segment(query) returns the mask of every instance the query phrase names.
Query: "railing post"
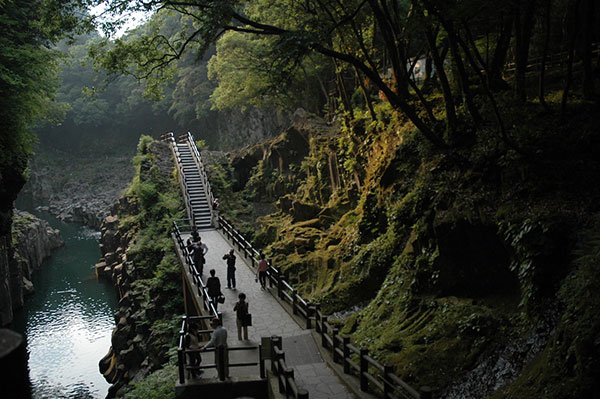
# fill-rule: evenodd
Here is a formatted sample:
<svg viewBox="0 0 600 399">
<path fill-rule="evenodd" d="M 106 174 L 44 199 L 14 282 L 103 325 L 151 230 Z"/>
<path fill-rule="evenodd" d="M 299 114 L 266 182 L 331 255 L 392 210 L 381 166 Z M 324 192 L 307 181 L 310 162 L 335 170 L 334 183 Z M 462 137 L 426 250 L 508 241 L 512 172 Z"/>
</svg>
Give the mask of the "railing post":
<svg viewBox="0 0 600 399">
<path fill-rule="evenodd" d="M 366 392 L 368 391 L 368 380 L 366 376 L 368 372 L 368 361 L 366 360 L 366 356 L 368 356 L 368 352 L 369 353 L 367 349 L 361 349 L 360 352 L 360 387 L 361 391 Z"/>
<path fill-rule="evenodd" d="M 307 399 L 309 398 L 309 394 L 307 390 L 302 388 L 298 388 L 298 394 L 297 398 L 300 399 Z"/>
<path fill-rule="evenodd" d="M 350 350 L 348 346 L 350 342 L 350 338 L 346 336 L 342 338 L 343 356 L 343 367 L 345 375 L 350 373 L 350 365 L 348 361 L 347 360 L 349 359 L 350 355 Z"/>
<path fill-rule="evenodd" d="M 432 399 L 432 390 L 431 388 L 427 386 L 424 386 L 419 389 L 419 399 Z"/>
<path fill-rule="evenodd" d="M 308 303 L 307 302 L 306 311 L 306 329 L 311 329 L 312 327 L 312 318 L 314 311 L 314 307 L 312 304 Z"/>
<path fill-rule="evenodd" d="M 284 370 L 285 390 L 286 397 L 291 394 L 293 393 L 291 387 L 291 382 L 294 378 L 294 370 L 290 368 L 289 368 L 285 370 Z"/>
<path fill-rule="evenodd" d="M 278 297 L 281 299 L 283 299 L 283 279 L 282 274 L 280 268 L 277 268 L 278 273 L 277 274 L 277 285 Z"/>
<path fill-rule="evenodd" d="M 337 342 L 338 338 L 339 330 L 338 328 L 334 328 L 332 331 L 332 350 L 333 362 L 335 363 L 339 363 L 339 356 L 336 351 L 337 347 Z"/>
<path fill-rule="evenodd" d="M 265 360 L 262 353 L 262 346 L 260 343 L 258 347 L 259 351 L 259 368 L 260 378 L 264 379 L 265 377 L 266 379 L 265 366 Z"/>
<path fill-rule="evenodd" d="M 314 305 L 315 313 L 315 331 L 318 333 L 320 333 L 321 329 L 321 319 L 320 304 L 318 303 Z"/>
<path fill-rule="evenodd" d="M 327 342 L 325 337 L 327 332 L 327 328 L 325 325 L 325 324 L 327 321 L 327 316 L 322 316 L 321 319 L 321 339 L 322 347 L 327 348 Z"/>
<path fill-rule="evenodd" d="M 298 311 L 297 309 L 298 305 L 297 291 L 298 290 L 294 289 L 292 291 L 292 307 L 293 315 L 297 315 Z"/>
<path fill-rule="evenodd" d="M 393 374 L 393 366 L 388 365 L 384 365 L 383 377 L 384 397 L 385 398 L 386 398 L 392 394 L 394 390 L 393 385 L 389 376 Z"/>
<path fill-rule="evenodd" d="M 271 371 L 275 374 L 280 374 L 278 373 L 277 364 L 277 357 L 276 353 L 275 348 L 281 349 L 282 343 L 282 338 L 279 336 L 271 336 Z"/>
<path fill-rule="evenodd" d="M 185 356 L 184 349 L 182 348 L 178 348 L 178 361 L 179 379 L 179 383 L 184 385 L 185 381 L 185 371 L 184 367 L 185 363 Z"/>
</svg>

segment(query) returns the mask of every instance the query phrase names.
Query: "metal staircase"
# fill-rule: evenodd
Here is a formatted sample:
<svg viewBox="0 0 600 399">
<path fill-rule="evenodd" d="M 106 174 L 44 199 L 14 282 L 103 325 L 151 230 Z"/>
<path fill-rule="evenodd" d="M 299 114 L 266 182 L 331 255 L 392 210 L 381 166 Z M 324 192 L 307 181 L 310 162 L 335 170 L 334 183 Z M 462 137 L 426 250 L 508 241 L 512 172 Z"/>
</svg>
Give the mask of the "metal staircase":
<svg viewBox="0 0 600 399">
<path fill-rule="evenodd" d="M 181 164 L 184 174 L 185 184 L 189 197 L 192 213 L 191 218 L 199 229 L 208 228 L 212 228 L 210 206 L 201 175 L 188 141 L 181 143 L 176 143 L 177 149 L 180 155 Z"/>
<path fill-rule="evenodd" d="M 198 151 L 193 137 L 190 133 L 180 136 L 175 140 L 173 134 L 169 133 L 162 138 L 170 143 L 171 147 L 179 174 L 179 178 L 186 205 L 188 216 L 191 225 L 196 225 L 199 230 L 213 228 L 211 204 L 213 199 L 209 184 L 200 155 Z"/>
</svg>

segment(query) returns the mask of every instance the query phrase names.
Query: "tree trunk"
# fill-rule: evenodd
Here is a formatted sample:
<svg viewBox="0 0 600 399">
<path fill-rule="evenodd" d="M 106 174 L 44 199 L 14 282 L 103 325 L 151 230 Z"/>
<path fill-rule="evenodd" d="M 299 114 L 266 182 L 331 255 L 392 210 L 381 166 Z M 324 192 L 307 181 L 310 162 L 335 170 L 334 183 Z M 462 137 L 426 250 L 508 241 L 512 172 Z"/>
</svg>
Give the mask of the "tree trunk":
<svg viewBox="0 0 600 399">
<path fill-rule="evenodd" d="M 426 29 L 426 34 L 430 50 L 436 70 L 436 75 L 439 79 L 443 94 L 446 113 L 447 127 L 448 131 L 452 134 L 454 134 L 456 129 L 457 123 L 454 100 L 453 96 L 443 63 L 443 61 L 436 46 L 436 38 L 430 26 Z"/>
<path fill-rule="evenodd" d="M 341 68 L 339 68 L 338 63 L 334 60 L 336 78 L 336 82 L 342 103 L 345 109 L 348 114 L 350 119 L 354 119 L 354 117 L 352 105 L 347 93 L 344 80 L 342 75 Z"/>
<path fill-rule="evenodd" d="M 515 61 L 516 65 L 515 78 L 515 89 L 518 100 L 525 102 L 527 97 L 526 92 L 526 76 L 527 66 L 531 37 L 535 22 L 534 13 L 536 6 L 536 0 L 529 0 L 517 8 L 517 13 L 515 17 Z"/>
<path fill-rule="evenodd" d="M 489 86 L 493 90 L 504 89 L 508 86 L 502 77 L 502 74 L 506 60 L 507 53 L 510 45 L 511 34 L 514 18 L 513 12 L 509 12 L 508 15 L 504 15 L 502 18 L 502 25 L 500 30 L 500 34 L 496 42 L 496 46 L 490 64 L 489 62 L 488 77 Z"/>
<path fill-rule="evenodd" d="M 446 31 L 452 56 L 456 66 L 456 71 L 459 79 L 459 83 L 464 96 L 467 107 L 475 124 L 478 125 L 482 122 L 482 118 L 474 101 L 474 96 L 469 85 L 469 80 L 457 42 L 457 33 L 452 22 L 440 16 L 438 16 Z"/>
<path fill-rule="evenodd" d="M 594 96 L 594 80 L 592 64 L 592 43 L 594 34 L 593 30 L 594 26 L 595 9 L 597 0 L 586 0 L 585 9 L 585 20 L 583 26 L 584 31 L 583 32 L 583 65 L 584 69 L 583 88 L 583 95 L 586 100 L 591 100 Z"/>
<path fill-rule="evenodd" d="M 581 0 L 575 0 L 573 5 L 569 2 L 569 15 L 566 21 L 567 29 L 570 29 L 570 33 L 568 37 L 568 52 L 567 73 L 561 101 L 561 109 L 560 116 L 562 120 L 566 115 L 566 110 L 570 88 L 572 83 L 572 73 L 574 57 L 575 47 L 578 31 L 577 25 L 579 12 L 579 7 Z"/>
<path fill-rule="evenodd" d="M 546 0 L 545 15 L 545 20 L 544 27 L 545 31 L 541 64 L 540 68 L 539 83 L 539 88 L 538 92 L 539 98 L 540 103 L 546 111 L 549 111 L 549 107 L 545 101 L 545 78 L 546 62 L 548 51 L 550 36 L 551 9 L 551 4 L 552 0 Z"/>
<path fill-rule="evenodd" d="M 377 120 L 377 116 L 374 110 L 373 104 L 368 92 L 367 88 L 366 88 L 359 71 L 354 65 L 355 74 L 360 86 L 368 109 L 372 120 L 375 121 Z"/>
</svg>

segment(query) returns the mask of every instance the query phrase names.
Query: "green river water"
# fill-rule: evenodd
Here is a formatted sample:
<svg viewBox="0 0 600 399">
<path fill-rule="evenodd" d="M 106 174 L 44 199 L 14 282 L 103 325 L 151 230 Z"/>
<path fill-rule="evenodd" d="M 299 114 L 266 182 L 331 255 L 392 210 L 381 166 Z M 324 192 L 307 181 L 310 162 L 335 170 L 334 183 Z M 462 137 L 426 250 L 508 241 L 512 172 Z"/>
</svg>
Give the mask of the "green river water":
<svg viewBox="0 0 600 399">
<path fill-rule="evenodd" d="M 49 222 L 51 226 L 60 230 L 66 245 L 54 251 L 51 257 L 46 260 L 33 279 L 35 294 L 26 300 L 25 308 L 15 315 L 14 328 L 26 336 L 29 359 L 30 378 L 34 398 L 105 398 L 109 385 L 98 371 L 98 362 L 108 352 L 114 321 L 113 314 L 117 307 L 117 296 L 111 283 L 96 281 L 93 267 L 100 257 L 98 241 L 99 233 L 85 226 L 60 221 L 50 215 L 31 212 Z"/>
</svg>

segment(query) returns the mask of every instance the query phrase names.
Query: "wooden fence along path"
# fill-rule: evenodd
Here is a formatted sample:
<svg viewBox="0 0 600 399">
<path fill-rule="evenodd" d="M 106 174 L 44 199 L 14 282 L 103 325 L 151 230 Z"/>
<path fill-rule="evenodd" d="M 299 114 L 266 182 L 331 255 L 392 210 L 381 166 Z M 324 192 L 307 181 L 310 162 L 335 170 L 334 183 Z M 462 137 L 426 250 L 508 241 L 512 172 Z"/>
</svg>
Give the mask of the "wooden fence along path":
<svg viewBox="0 0 600 399">
<path fill-rule="evenodd" d="M 431 390 L 425 386 L 417 390 L 407 384 L 394 374 L 391 366 L 381 364 L 370 356 L 368 350 L 358 348 L 351 343 L 349 338 L 340 335 L 339 330 L 328 323 L 328 316 L 323 314 L 318 303 L 311 303 L 300 296 L 297 291 L 287 280 L 281 270 L 273 265 L 269 265 L 267 272 L 268 290 L 281 304 L 289 304 L 292 314 L 302 320 L 303 328 L 312 329 L 319 334 L 322 347 L 330 352 L 334 362 L 341 365 L 344 373 L 358 378 L 361 390 L 386 398 L 431 399 Z M 202 193 L 208 204 L 212 204 L 213 197 L 203 164 L 191 134 L 184 135 L 175 140 L 171 132 L 162 138 L 171 144 L 189 219 L 174 221 L 174 238 L 177 244 L 177 251 L 197 295 L 201 300 L 206 317 L 221 317 L 209 299 L 206 287 L 186 247 L 184 238 L 191 229 L 190 225 L 200 220 L 207 221 L 207 214 L 212 226 L 216 226 L 244 258 L 255 273 L 260 252 L 236 230 L 232 223 L 222 216 L 218 215 L 210 208 L 203 207 L 202 220 L 196 217 L 200 214 L 196 209 L 203 201 L 195 200 L 190 194 L 198 194 L 201 190 L 191 191 L 190 182 L 200 181 L 204 187 Z M 308 398 L 308 392 L 297 387 L 294 377 L 294 371 L 286 365 L 280 339 L 273 337 L 271 343 L 271 371 L 278 377 L 280 391 L 288 397 L 299 398 Z M 186 379 L 185 352 L 183 339 L 188 323 L 192 318 L 184 317 L 179 342 L 179 375 L 180 383 L 184 383 Z M 189 147 L 193 162 L 186 156 L 182 157 L 182 147 Z M 260 367 L 262 378 L 265 360 L 261 358 L 252 364 Z M 194 165 L 199 173 L 192 179 L 186 176 Z M 205 367 L 217 367 L 214 365 L 206 365 Z M 259 349 L 254 346 L 247 349 Z M 187 163 L 184 169 L 183 160 Z M 206 335 L 210 330 L 203 331 Z M 211 227 L 203 225 L 206 229 Z"/>
<path fill-rule="evenodd" d="M 369 356 L 369 351 L 365 349 L 360 349 L 351 344 L 349 337 L 340 336 L 338 329 L 328 323 L 328 316 L 323 314 L 318 303 L 311 303 L 300 296 L 297 291 L 287 280 L 279 268 L 270 265 L 267 274 L 269 286 L 273 289 L 272 293 L 282 301 L 290 304 L 292 313 L 304 320 L 305 328 L 310 329 L 314 328 L 321 338 L 322 347 L 330 351 L 334 362 L 342 364 L 344 373 L 356 376 L 360 382 L 360 389 L 365 392 L 371 392 L 386 398 L 431 399 L 431 391 L 427 386 L 416 390 L 394 374 L 391 366 L 381 364 Z M 255 268 L 259 259 L 260 253 L 249 241 L 245 239 L 225 217 L 219 216 L 219 226 L 224 234 L 251 263 Z"/>
</svg>

